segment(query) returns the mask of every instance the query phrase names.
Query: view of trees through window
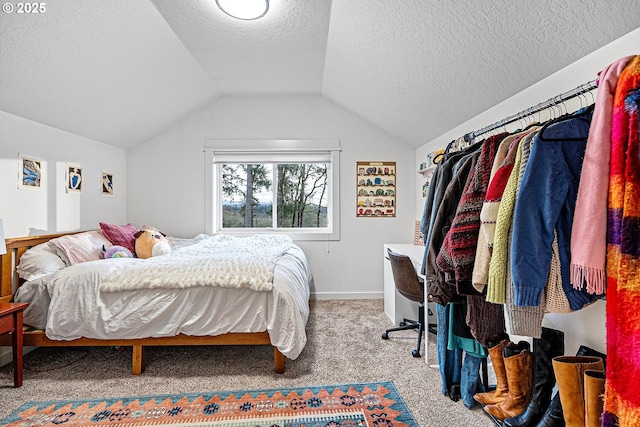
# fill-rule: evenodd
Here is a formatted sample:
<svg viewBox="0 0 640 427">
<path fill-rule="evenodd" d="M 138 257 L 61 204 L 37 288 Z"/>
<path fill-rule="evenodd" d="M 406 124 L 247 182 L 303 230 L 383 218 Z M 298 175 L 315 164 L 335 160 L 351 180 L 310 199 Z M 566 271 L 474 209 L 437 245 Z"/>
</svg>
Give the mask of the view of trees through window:
<svg viewBox="0 0 640 427">
<path fill-rule="evenodd" d="M 223 164 L 222 169 L 223 210 L 222 216 L 223 228 L 322 228 L 328 225 L 327 213 L 328 188 L 327 175 L 328 165 L 312 163 L 304 164 L 278 164 L 264 163 L 262 164 Z"/>
</svg>

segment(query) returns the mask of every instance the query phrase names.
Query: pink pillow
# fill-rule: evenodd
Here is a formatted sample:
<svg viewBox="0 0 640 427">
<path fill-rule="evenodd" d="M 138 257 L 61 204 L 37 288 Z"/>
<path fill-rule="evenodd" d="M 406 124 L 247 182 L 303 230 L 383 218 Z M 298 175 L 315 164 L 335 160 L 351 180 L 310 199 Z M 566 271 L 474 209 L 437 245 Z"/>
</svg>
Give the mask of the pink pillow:
<svg viewBox="0 0 640 427">
<path fill-rule="evenodd" d="M 109 240 L 105 238 L 102 232 L 98 230 L 62 236 L 51 240 L 48 243 L 53 246 L 59 254 L 63 255 L 68 261 L 68 265 L 74 265 L 76 264 L 100 259 L 103 247 L 107 248 L 111 246 Z"/>
<path fill-rule="evenodd" d="M 122 226 L 100 222 L 99 224 L 102 231 L 108 240 L 114 245 L 122 246 L 128 249 L 133 253 L 135 251 L 134 247 L 135 243 L 135 234 L 139 230 L 131 224 L 123 225 Z"/>
</svg>

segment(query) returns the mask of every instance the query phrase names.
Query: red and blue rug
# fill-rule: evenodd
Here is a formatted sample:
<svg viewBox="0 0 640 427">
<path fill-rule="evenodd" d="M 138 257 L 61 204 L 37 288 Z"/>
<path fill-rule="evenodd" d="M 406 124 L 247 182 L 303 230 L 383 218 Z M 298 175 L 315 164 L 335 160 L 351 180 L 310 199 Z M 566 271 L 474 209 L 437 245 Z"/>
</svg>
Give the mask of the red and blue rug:
<svg viewBox="0 0 640 427">
<path fill-rule="evenodd" d="M 27 402 L 2 421 L 0 425 L 17 426 L 200 426 L 233 427 L 344 427 L 369 426 L 374 427 L 418 425 L 392 382 L 380 382 L 283 389 L 220 392 L 174 395 L 165 395 L 43 402 Z"/>
</svg>

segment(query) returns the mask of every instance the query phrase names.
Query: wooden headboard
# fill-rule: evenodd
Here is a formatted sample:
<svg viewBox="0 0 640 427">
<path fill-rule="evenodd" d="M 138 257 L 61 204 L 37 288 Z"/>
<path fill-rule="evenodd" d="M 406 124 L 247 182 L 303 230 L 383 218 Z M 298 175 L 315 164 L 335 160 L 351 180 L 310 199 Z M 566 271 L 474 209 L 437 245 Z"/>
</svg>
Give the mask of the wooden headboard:
<svg viewBox="0 0 640 427">
<path fill-rule="evenodd" d="M 23 253 L 29 248 L 48 241 L 54 238 L 69 234 L 75 234 L 79 232 L 71 232 L 67 233 L 63 233 L 34 236 L 11 238 L 6 239 L 7 254 L 0 255 L 0 302 L 11 302 L 15 292 L 21 283 L 16 272 L 16 268 Z"/>
</svg>

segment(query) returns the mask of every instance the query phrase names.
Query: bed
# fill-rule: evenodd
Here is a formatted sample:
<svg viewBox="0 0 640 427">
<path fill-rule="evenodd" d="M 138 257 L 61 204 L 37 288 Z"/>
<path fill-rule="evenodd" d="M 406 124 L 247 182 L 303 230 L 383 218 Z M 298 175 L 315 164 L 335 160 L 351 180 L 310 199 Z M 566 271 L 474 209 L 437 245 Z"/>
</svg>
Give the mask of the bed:
<svg viewBox="0 0 640 427">
<path fill-rule="evenodd" d="M 312 277 L 303 251 L 293 243 L 289 247 L 279 248 L 282 254 L 272 253 L 274 260 L 270 283 L 268 277 L 261 280 L 238 280 L 239 273 L 232 273 L 229 266 L 204 278 L 192 271 L 195 265 L 213 268 L 222 264 L 234 264 L 233 268 L 245 269 L 244 275 L 252 274 L 260 278 L 270 265 L 263 263 L 259 274 L 225 258 L 209 265 L 209 261 L 189 260 L 193 253 L 202 254 L 210 250 L 230 253 L 227 246 L 218 249 L 218 244 L 236 244 L 253 238 L 199 235 L 192 239 L 170 239 L 173 249 L 172 254 L 148 259 L 101 259 L 67 265 L 69 259 L 63 259 L 64 267 L 25 279 L 20 269 L 22 257 L 32 259 L 31 254 L 43 248 L 51 252 L 52 243 L 72 236 L 77 237 L 98 231 L 56 234 L 6 239 L 7 254 L 1 256 L 0 302 L 20 301 L 30 303 L 24 314 L 25 323 L 24 346 L 115 346 L 132 348 L 132 374 L 140 375 L 144 368 L 144 348 L 150 346 L 207 345 L 273 345 L 275 372 L 284 373 L 286 357 L 295 360 L 306 344 L 306 324 L 309 313 L 309 288 Z M 181 279 L 170 285 L 161 263 L 176 271 L 176 262 L 189 265 L 181 270 Z M 231 283 L 213 284 L 213 279 L 225 275 L 232 278 Z M 10 345 L 10 336 L 1 336 L 0 345 Z M 247 256 L 256 262 L 255 254 Z M 152 274 L 156 277 L 147 278 L 144 274 Z"/>
</svg>

